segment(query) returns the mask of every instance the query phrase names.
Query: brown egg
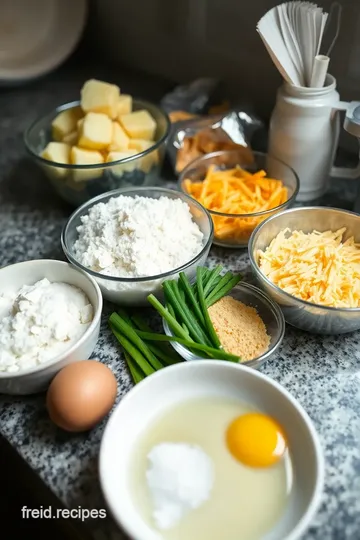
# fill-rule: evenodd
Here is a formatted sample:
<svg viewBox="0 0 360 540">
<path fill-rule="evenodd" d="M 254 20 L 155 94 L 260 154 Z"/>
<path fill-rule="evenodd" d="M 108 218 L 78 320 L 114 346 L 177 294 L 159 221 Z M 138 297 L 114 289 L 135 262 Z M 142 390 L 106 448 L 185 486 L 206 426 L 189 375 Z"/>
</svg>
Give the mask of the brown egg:
<svg viewBox="0 0 360 540">
<path fill-rule="evenodd" d="M 75 432 L 87 431 L 92 428 L 106 416 L 115 402 L 117 391 L 117 382 L 115 376 L 107 366 L 96 360 L 86 360 L 73 363 L 65 367 L 54 377 L 47 391 L 46 404 L 51 420 L 58 426 L 66 431 Z"/>
</svg>

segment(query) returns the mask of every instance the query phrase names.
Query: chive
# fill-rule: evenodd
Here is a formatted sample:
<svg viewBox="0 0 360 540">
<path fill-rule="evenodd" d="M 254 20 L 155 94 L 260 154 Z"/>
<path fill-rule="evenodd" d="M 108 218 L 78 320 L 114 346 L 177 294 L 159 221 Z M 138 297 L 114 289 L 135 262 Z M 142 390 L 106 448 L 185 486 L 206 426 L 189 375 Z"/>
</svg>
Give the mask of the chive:
<svg viewBox="0 0 360 540">
<path fill-rule="evenodd" d="M 146 375 L 150 375 L 155 372 L 155 369 L 150 365 L 146 359 L 136 347 L 124 336 L 111 324 L 112 331 L 117 339 L 124 349 L 134 360 L 138 366 L 144 373 Z"/>
<path fill-rule="evenodd" d="M 150 333 L 139 331 L 139 336 L 143 339 L 149 341 L 175 341 L 191 349 L 197 350 L 208 353 L 211 357 L 221 359 L 237 362 L 241 361 L 240 357 L 227 353 L 223 350 L 219 350 L 209 346 L 192 342 L 185 339 L 174 336 L 169 336 L 160 334 Z"/>
<path fill-rule="evenodd" d="M 192 306 L 197 317 L 200 323 L 202 323 L 205 327 L 205 320 L 203 316 L 202 312 L 196 299 L 190 283 L 185 273 L 181 272 L 180 271 L 179 278 L 179 279 L 184 291 L 187 296 L 189 302 Z"/>
<path fill-rule="evenodd" d="M 175 281 L 174 285 L 176 285 L 178 290 L 179 295 L 183 304 L 184 302 L 185 304 L 186 300 L 185 294 L 184 290 L 179 287 L 179 283 L 176 283 Z"/>
<path fill-rule="evenodd" d="M 136 315 L 132 315 L 131 318 L 132 323 L 139 328 L 139 330 L 147 331 L 151 332 L 151 330 L 150 328 L 140 316 Z"/>
<path fill-rule="evenodd" d="M 133 326 L 131 320 L 131 319 L 124 309 L 118 307 L 117 314 L 121 317 L 131 326 Z"/>
<path fill-rule="evenodd" d="M 171 304 L 166 304 L 166 308 L 174 319 L 176 320 L 176 315 L 174 310 Z M 182 322 L 181 325 L 182 329 L 183 329 L 187 336 L 187 339 L 191 339 L 189 333 L 188 329 L 185 323 Z M 177 336 L 176 332 L 175 333 Z"/>
<path fill-rule="evenodd" d="M 191 340 L 190 335 L 188 329 L 185 323 L 183 322 L 181 322 L 181 326 L 185 333 L 186 333 L 187 339 Z M 170 313 L 174 318 L 176 321 L 176 315 L 174 310 L 170 303 L 166 305 L 166 306 Z"/>
<path fill-rule="evenodd" d="M 168 309 L 161 304 L 153 294 L 150 294 L 147 298 L 150 303 L 167 322 L 172 331 L 177 335 L 183 338 L 188 341 L 192 341 L 191 337 L 184 331 L 183 327 L 179 324 L 174 316 L 170 313 Z M 143 332 L 139 332 L 138 335 L 140 336 Z"/>
<path fill-rule="evenodd" d="M 157 346 L 152 343 L 147 343 L 148 348 L 161 360 L 162 360 L 168 365 L 180 362 L 180 358 L 170 346 L 166 343 Z M 132 322 L 139 328 L 137 329 L 147 332 L 152 332 L 151 328 L 148 326 L 142 318 L 134 314 L 131 318 Z"/>
<path fill-rule="evenodd" d="M 204 297 L 206 298 L 209 293 L 211 292 L 214 287 L 214 283 L 216 282 L 216 279 L 219 275 L 223 268 L 219 265 L 212 271 L 210 279 L 209 279 L 204 288 Z"/>
<path fill-rule="evenodd" d="M 124 354 L 127 365 L 133 380 L 136 385 L 138 383 L 145 378 L 144 374 L 142 373 L 140 369 L 129 354 L 125 351 L 124 350 Z"/>
<path fill-rule="evenodd" d="M 172 305 L 167 303 L 166 306 L 172 316 L 176 319 L 176 315 L 174 310 L 172 306 Z M 188 332 L 187 327 L 185 327 L 186 329 L 187 334 Z M 182 326 L 184 327 L 184 325 L 182 322 Z"/>
<path fill-rule="evenodd" d="M 148 348 L 152 351 L 155 356 L 159 358 L 162 362 L 168 366 L 171 365 L 175 364 L 180 362 L 182 360 L 177 356 L 173 356 L 175 355 L 165 353 L 160 347 L 155 345 L 152 343 L 147 343 Z"/>
<path fill-rule="evenodd" d="M 234 288 L 237 284 L 242 278 L 242 276 L 240 275 L 235 275 L 219 290 L 214 292 L 208 297 L 206 301 L 207 307 L 209 307 L 215 303 L 223 297 Z"/>
<path fill-rule="evenodd" d="M 186 324 L 189 334 L 196 332 L 197 336 L 197 341 L 206 344 L 210 346 L 211 342 L 206 334 L 206 328 L 203 328 L 193 313 L 184 300 L 184 301 L 181 305 L 181 307 L 185 316 L 185 320 L 183 317 L 183 321 Z M 179 287 L 178 283 L 174 281 L 171 283 L 170 290 L 174 295 L 178 302 L 180 302 L 179 293 L 178 295 Z"/>
<path fill-rule="evenodd" d="M 163 287 L 166 292 L 167 297 L 174 310 L 186 325 L 189 333 L 195 341 L 206 344 L 210 345 L 211 344 L 206 336 L 204 332 L 191 312 L 186 305 L 181 300 L 177 283 L 173 280 L 163 281 Z"/>
<path fill-rule="evenodd" d="M 110 323 L 114 325 L 116 329 L 124 335 L 144 356 L 149 362 L 152 367 L 156 370 L 163 368 L 163 365 L 159 361 L 149 349 L 146 344 L 140 339 L 138 335 L 132 327 L 123 319 L 116 313 L 113 313 L 109 319 Z"/>
<path fill-rule="evenodd" d="M 182 323 L 182 326 L 184 330 L 187 334 L 187 335 L 189 339 L 190 335 L 186 326 L 185 323 Z"/>
<path fill-rule="evenodd" d="M 204 288 L 210 279 L 211 277 L 211 270 L 205 267 L 201 267 L 203 271 L 202 274 L 202 284 Z M 197 280 L 196 281 L 197 283 Z"/>
<path fill-rule="evenodd" d="M 205 267 L 202 267 L 203 271 L 202 279 L 203 287 L 205 287 L 207 283 L 211 276 L 211 270 Z M 194 285 L 193 284 L 194 292 L 195 296 L 198 301 L 198 287 L 197 280 L 196 278 Z"/>
<path fill-rule="evenodd" d="M 229 272 L 226 272 L 224 276 L 222 276 L 220 280 L 207 297 L 206 299 L 207 303 L 209 299 L 214 295 L 218 293 L 233 277 L 233 276 L 232 272 L 228 271 Z"/>
<path fill-rule="evenodd" d="M 201 267 L 197 267 L 197 277 L 199 300 L 200 304 L 204 318 L 206 322 L 206 326 L 210 336 L 213 345 L 217 348 L 222 348 L 220 341 L 216 333 L 211 320 L 206 306 L 203 287 L 202 278 L 202 274 L 203 272 Z"/>
</svg>

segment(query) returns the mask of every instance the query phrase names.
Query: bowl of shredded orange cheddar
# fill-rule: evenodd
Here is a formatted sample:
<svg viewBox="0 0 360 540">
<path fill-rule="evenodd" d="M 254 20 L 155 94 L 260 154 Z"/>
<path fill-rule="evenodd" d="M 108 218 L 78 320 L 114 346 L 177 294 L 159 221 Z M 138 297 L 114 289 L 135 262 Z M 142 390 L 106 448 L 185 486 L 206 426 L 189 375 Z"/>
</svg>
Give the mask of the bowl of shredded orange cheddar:
<svg viewBox="0 0 360 540">
<path fill-rule="evenodd" d="M 253 152 L 253 163 L 245 162 L 242 153 L 237 150 L 228 150 L 211 153 L 195 160 L 186 167 L 182 173 L 179 180 L 180 189 L 195 199 L 210 211 L 214 224 L 214 243 L 219 246 L 237 248 L 246 247 L 251 234 L 257 225 L 271 215 L 291 206 L 295 200 L 299 187 L 299 181 L 295 171 L 281 161 L 262 153 Z"/>
</svg>

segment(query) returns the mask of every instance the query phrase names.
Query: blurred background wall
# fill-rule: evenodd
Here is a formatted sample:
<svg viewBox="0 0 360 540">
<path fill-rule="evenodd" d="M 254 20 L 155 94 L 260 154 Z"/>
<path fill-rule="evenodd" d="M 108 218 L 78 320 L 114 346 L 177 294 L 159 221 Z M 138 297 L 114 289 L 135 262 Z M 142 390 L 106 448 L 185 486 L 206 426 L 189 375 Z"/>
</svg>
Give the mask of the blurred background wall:
<svg viewBox="0 0 360 540">
<path fill-rule="evenodd" d="M 256 23 L 266 11 L 280 2 L 269 0 L 91 0 L 90 20 L 86 39 L 93 52 L 105 61 L 110 61 L 164 77 L 176 82 L 186 82 L 201 76 L 214 76 L 224 80 L 230 97 L 241 103 L 251 103 L 259 114 L 265 118 L 269 116 L 274 104 L 276 90 L 282 80 L 272 63 L 256 30 Z M 341 0 L 343 8 L 341 32 L 332 55 L 329 70 L 337 79 L 342 100 L 360 100 L 360 0 Z M 356 149 L 354 139 L 345 135 L 343 145 Z M 319 4 L 328 12 L 330 8 L 331 0 L 322 0 Z"/>
<path fill-rule="evenodd" d="M 273 106 L 275 92 L 280 82 L 276 69 L 272 64 L 259 36 L 256 31 L 256 23 L 267 10 L 280 2 L 269 0 L 93 0 L 90 22 L 91 34 L 102 55 L 146 71 L 164 76 L 178 82 L 187 81 L 200 76 L 217 76 L 225 81 L 231 94 L 240 100 L 251 100 L 257 107 L 260 113 L 268 114 Z M 360 0 L 342 0 L 343 11 L 341 33 L 331 57 L 330 71 L 337 79 L 343 100 L 360 98 Z M 331 0 L 322 0 L 319 4 L 328 12 Z"/>
</svg>

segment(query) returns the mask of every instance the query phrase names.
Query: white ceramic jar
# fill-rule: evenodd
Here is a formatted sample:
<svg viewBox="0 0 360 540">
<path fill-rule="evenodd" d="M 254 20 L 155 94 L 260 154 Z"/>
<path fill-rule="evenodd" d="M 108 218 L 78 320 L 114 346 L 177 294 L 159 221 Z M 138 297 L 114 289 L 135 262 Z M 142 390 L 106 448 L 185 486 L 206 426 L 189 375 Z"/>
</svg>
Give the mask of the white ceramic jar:
<svg viewBox="0 0 360 540">
<path fill-rule="evenodd" d="M 276 104 L 270 121 L 269 142 L 269 154 L 281 160 L 293 168 L 300 178 L 300 188 L 297 200 L 302 201 L 314 200 L 324 194 L 327 189 L 329 176 L 342 176 L 353 177 L 353 172 L 332 167 L 336 152 L 339 134 L 339 118 L 338 111 L 347 109 L 349 104 L 341 101 L 339 94 L 336 89 L 336 79 L 328 74 L 324 87 L 318 88 L 295 87 L 286 83 L 278 90 Z"/>
</svg>

